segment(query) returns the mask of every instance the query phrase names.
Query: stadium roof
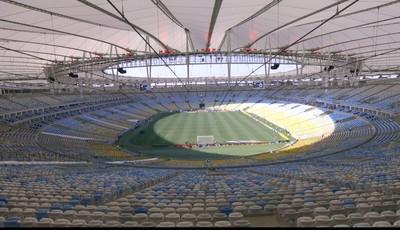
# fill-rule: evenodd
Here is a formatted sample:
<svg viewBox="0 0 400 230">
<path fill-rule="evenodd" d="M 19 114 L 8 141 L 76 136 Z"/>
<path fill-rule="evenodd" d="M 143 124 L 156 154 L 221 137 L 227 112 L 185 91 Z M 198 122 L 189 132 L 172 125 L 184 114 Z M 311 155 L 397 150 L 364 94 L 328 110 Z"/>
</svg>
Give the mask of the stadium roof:
<svg viewBox="0 0 400 230">
<path fill-rule="evenodd" d="M 400 5 L 400 1 L 384 0 L 375 1 L 369 0 L 238 0 L 56 0 L 0 0 L 1 15 L 0 20 L 0 80 L 44 77 L 44 68 L 58 61 L 77 60 L 98 55 L 110 56 L 117 54 L 155 52 L 167 49 L 176 52 L 194 52 L 201 49 L 214 48 L 218 51 L 233 51 L 245 48 L 278 52 L 287 51 L 302 53 L 319 53 L 327 55 L 342 55 L 364 61 L 363 71 L 383 71 L 394 72 L 399 69 L 400 61 Z"/>
</svg>

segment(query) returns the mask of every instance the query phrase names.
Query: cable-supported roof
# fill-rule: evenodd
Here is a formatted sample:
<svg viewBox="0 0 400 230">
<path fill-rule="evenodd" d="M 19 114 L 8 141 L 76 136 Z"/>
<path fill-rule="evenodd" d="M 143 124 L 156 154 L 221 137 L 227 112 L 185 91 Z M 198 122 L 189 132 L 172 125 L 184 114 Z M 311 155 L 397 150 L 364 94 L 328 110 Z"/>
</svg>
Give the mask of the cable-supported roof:
<svg viewBox="0 0 400 230">
<path fill-rule="evenodd" d="M 164 50 L 185 53 L 209 48 L 224 52 L 240 50 L 244 48 L 277 52 L 315 53 L 329 55 L 338 55 L 363 61 L 364 71 L 398 72 L 400 63 L 400 16 L 400 1 L 386 0 L 373 1 L 367 0 L 250 0 L 243 1 L 229 0 L 51 0 L 0 0 L 0 80 L 44 77 L 44 68 L 60 61 L 83 59 L 89 57 L 120 55 L 132 52 L 143 53 Z"/>
</svg>

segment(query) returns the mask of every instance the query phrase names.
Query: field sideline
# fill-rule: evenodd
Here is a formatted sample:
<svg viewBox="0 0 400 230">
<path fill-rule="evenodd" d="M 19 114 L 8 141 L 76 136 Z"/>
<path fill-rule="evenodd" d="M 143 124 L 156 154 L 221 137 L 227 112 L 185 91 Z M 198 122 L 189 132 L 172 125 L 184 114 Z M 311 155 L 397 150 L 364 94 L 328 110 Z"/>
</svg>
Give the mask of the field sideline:
<svg viewBox="0 0 400 230">
<path fill-rule="evenodd" d="M 152 118 L 150 123 L 147 125 L 128 132 L 120 138 L 118 144 L 129 151 L 140 152 L 148 156 L 154 157 L 158 156 L 176 158 L 216 158 L 234 156 L 245 156 L 268 152 L 282 147 L 285 143 L 276 143 L 283 138 L 280 134 L 269 128 L 263 123 L 240 111 L 212 112 L 200 112 L 182 112 L 162 113 Z M 231 141 L 264 141 L 270 144 L 263 144 L 232 146 L 228 146 L 185 148 L 177 148 L 175 144 L 183 144 L 186 142 L 193 144 L 197 144 L 197 136 L 205 136 L 208 135 L 213 135 L 216 142 L 222 144 Z"/>
</svg>

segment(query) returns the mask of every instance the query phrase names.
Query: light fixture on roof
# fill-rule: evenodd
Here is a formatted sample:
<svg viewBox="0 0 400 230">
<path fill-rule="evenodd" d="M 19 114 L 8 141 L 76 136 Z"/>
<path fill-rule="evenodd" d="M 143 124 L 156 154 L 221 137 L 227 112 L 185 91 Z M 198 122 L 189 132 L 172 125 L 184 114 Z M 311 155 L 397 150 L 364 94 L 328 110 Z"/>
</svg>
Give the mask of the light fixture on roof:
<svg viewBox="0 0 400 230">
<path fill-rule="evenodd" d="M 117 71 L 122 74 L 128 73 L 127 72 L 127 71 L 121 67 L 117 68 Z"/>
<path fill-rule="evenodd" d="M 71 72 L 68 74 L 69 77 L 74 78 L 78 78 L 79 77 L 78 74 Z"/>
<path fill-rule="evenodd" d="M 324 71 L 330 71 L 334 69 L 334 66 L 332 65 L 327 66 L 329 67 L 324 67 Z"/>
<path fill-rule="evenodd" d="M 52 83 L 55 81 L 55 78 L 51 76 L 50 76 L 47 78 L 51 84 Z"/>
<path fill-rule="evenodd" d="M 275 70 L 279 68 L 280 64 L 278 63 L 274 63 L 271 67 L 271 69 Z"/>
</svg>

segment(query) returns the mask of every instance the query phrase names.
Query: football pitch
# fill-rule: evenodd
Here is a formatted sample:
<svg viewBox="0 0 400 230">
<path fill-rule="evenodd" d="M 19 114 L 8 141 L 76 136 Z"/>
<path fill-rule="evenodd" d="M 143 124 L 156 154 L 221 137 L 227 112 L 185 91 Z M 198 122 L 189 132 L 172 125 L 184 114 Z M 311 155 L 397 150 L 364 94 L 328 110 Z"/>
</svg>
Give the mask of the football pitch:
<svg viewBox="0 0 400 230">
<path fill-rule="evenodd" d="M 220 111 L 216 112 L 208 111 L 195 111 L 193 112 L 175 112 L 161 113 L 153 117 L 146 123 L 133 130 L 126 132 L 119 140 L 117 144 L 124 149 L 151 157 L 157 157 L 195 159 L 234 157 L 246 156 L 269 152 L 281 148 L 288 143 L 285 141 L 293 139 L 287 133 L 283 134 L 279 131 L 281 129 L 266 121 L 240 111 Z M 215 142 L 211 145 L 198 145 L 198 136 L 213 136 Z"/>
</svg>

